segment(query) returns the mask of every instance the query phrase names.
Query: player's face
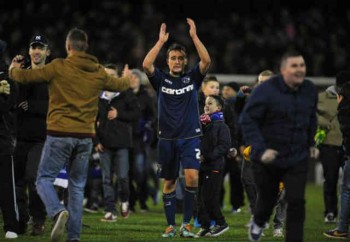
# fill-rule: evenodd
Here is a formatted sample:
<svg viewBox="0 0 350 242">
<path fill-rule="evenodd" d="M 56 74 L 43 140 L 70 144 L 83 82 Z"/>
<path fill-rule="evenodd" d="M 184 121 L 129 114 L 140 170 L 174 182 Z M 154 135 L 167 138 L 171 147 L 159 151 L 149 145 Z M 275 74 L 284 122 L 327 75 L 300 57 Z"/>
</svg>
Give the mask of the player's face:
<svg viewBox="0 0 350 242">
<path fill-rule="evenodd" d="M 214 95 L 219 95 L 220 89 L 219 83 L 215 81 L 210 81 L 205 84 L 204 83 L 203 89 L 202 89 L 205 96 Z"/>
<path fill-rule="evenodd" d="M 281 73 L 285 80 L 287 84 L 288 85 L 292 87 L 296 87 L 302 84 L 303 81 L 306 73 L 306 67 L 305 62 L 302 56 L 296 56 L 298 57 L 293 57 L 287 58 L 281 68 Z"/>
<path fill-rule="evenodd" d="M 204 113 L 205 112 L 207 114 L 211 114 L 220 110 L 220 108 L 217 104 L 216 100 L 215 99 L 211 97 L 207 97 L 205 101 Z"/>
<path fill-rule="evenodd" d="M 31 62 L 35 64 L 35 65 L 44 64 L 46 60 L 47 56 L 51 55 L 50 54 L 50 49 L 49 51 L 48 47 L 38 44 L 32 44 L 34 45 L 30 46 L 29 53 L 31 60 Z"/>
<path fill-rule="evenodd" d="M 169 52 L 167 62 L 170 72 L 173 75 L 178 76 L 182 74 L 183 74 L 184 70 L 187 60 L 185 55 L 182 51 L 174 50 Z"/>
<path fill-rule="evenodd" d="M 222 96 L 224 99 L 228 99 L 232 98 L 236 96 L 236 91 L 230 87 L 228 86 L 224 86 L 222 90 Z"/>
</svg>

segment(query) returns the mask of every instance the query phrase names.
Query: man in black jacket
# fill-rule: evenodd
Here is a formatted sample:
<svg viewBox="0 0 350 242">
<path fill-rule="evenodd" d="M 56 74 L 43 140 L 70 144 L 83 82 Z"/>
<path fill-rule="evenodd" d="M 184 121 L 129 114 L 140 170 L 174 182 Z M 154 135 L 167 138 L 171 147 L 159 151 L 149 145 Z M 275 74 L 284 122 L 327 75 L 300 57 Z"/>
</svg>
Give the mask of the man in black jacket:
<svg viewBox="0 0 350 242">
<path fill-rule="evenodd" d="M 126 91 L 122 92 L 110 92 L 104 91 L 101 95 L 99 103 L 99 110 L 97 124 L 97 134 L 98 142 L 95 148 L 100 154 L 105 210 L 105 214 L 101 221 L 106 222 L 115 222 L 117 218 L 115 205 L 116 199 L 113 178 L 114 172 L 117 176 L 119 199 L 121 203 L 120 211 L 123 218 L 127 218 L 129 214 L 129 197 L 130 193 L 129 188 L 129 150 L 132 146 L 132 123 L 138 120 L 140 116 L 140 107 L 137 99 L 130 88 Z M 105 69 L 107 73 L 113 76 L 118 76 L 116 67 L 112 65 L 106 65 Z"/>
<path fill-rule="evenodd" d="M 317 91 L 312 82 L 304 79 L 306 72 L 304 58 L 299 53 L 291 52 L 283 55 L 280 67 L 281 75 L 274 76 L 269 80 L 257 86 L 252 93 L 240 117 L 240 123 L 242 128 L 244 141 L 252 146 L 250 158 L 252 162 L 254 177 L 259 195 L 257 201 L 253 220 L 248 233 L 251 241 L 258 241 L 262 234 L 265 224 L 269 219 L 276 202 L 279 189 L 279 181 L 283 181 L 285 186 L 287 206 L 286 241 L 303 241 L 303 237 L 305 214 L 305 191 L 308 167 L 308 157 L 316 158 L 319 152 L 314 146 L 314 139 L 317 123 L 316 113 L 317 101 Z"/>
<path fill-rule="evenodd" d="M 18 106 L 17 112 L 18 118 L 18 134 L 17 138 L 18 142 L 15 151 L 15 162 L 17 202 L 19 207 L 20 219 L 20 233 L 25 233 L 29 216 L 33 219 L 33 225 L 31 235 L 35 236 L 43 234 L 46 215 L 45 207 L 37 192 L 35 184 L 39 164 L 43 147 L 46 137 L 46 117 L 48 109 L 48 103 L 49 97 L 47 84 L 43 82 L 32 84 L 19 84 L 19 95 L 17 100 Z M 30 65 L 27 69 L 37 69 L 43 67 L 46 63 L 47 58 L 50 54 L 50 50 L 48 46 L 48 41 L 46 37 L 42 35 L 34 35 L 31 39 L 29 46 Z"/>
<path fill-rule="evenodd" d="M 10 81 L 7 75 L 7 67 L 5 63 L 2 59 L 2 55 L 6 45 L 5 41 L 0 40 L 0 116 L 1 114 L 0 123 L 0 195 L 0 207 L 2 212 L 3 222 L 3 228 L 5 232 L 5 238 L 10 239 L 18 238 L 18 211 L 16 201 L 14 178 L 14 167 L 13 156 L 16 140 L 16 128 L 15 109 L 17 93 L 17 88 L 14 82 Z"/>
</svg>

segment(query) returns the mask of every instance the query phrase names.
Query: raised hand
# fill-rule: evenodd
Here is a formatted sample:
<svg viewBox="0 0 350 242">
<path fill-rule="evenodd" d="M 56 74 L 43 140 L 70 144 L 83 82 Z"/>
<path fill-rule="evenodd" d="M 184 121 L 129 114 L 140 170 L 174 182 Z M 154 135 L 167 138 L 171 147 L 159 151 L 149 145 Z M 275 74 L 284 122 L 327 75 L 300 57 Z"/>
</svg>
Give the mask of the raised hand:
<svg viewBox="0 0 350 242">
<path fill-rule="evenodd" d="M 169 36 L 169 33 L 166 32 L 166 24 L 164 23 L 162 23 L 160 28 L 159 37 L 159 42 L 160 40 L 163 44 L 164 43 L 168 40 Z"/>
<path fill-rule="evenodd" d="M 20 68 L 23 67 L 24 63 L 24 56 L 20 55 L 16 55 L 12 60 L 11 64 L 9 68 L 10 71 L 12 68 L 16 67 Z"/>
<path fill-rule="evenodd" d="M 192 39 L 193 38 L 197 36 L 197 35 L 195 22 L 190 18 L 187 18 L 187 22 L 190 28 L 189 31 L 189 33 Z"/>
<path fill-rule="evenodd" d="M 131 73 L 131 72 L 129 68 L 128 64 L 125 64 L 122 72 L 122 77 L 130 77 Z"/>
</svg>

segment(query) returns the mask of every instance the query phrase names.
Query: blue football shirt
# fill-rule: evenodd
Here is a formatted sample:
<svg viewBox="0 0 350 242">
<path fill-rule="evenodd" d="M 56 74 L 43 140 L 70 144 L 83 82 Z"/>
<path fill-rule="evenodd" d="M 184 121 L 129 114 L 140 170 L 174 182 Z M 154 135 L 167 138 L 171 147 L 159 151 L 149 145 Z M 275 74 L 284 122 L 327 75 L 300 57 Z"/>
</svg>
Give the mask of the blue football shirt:
<svg viewBox="0 0 350 242">
<path fill-rule="evenodd" d="M 158 137 L 161 139 L 167 139 L 171 140 L 178 139 L 184 139 L 202 136 L 201 124 L 200 123 L 198 105 L 198 90 L 202 83 L 204 77 L 199 70 L 199 65 L 179 77 L 174 77 L 167 73 L 155 67 L 155 71 L 153 75 L 148 77 L 152 86 L 156 90 L 158 99 Z"/>
</svg>

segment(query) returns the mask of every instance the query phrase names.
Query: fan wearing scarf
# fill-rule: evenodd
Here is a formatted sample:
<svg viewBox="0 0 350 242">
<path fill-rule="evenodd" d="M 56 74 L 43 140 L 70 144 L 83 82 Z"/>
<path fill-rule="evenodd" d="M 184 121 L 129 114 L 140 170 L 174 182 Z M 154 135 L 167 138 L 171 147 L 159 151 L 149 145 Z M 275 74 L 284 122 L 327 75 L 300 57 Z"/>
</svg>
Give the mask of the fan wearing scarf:
<svg viewBox="0 0 350 242">
<path fill-rule="evenodd" d="M 225 123 L 222 111 L 224 104 L 223 99 L 217 95 L 211 95 L 206 98 L 204 110 L 205 113 L 201 115 L 200 119 L 204 127 L 204 135 L 201 142 L 201 160 L 199 175 L 199 207 L 198 216 L 201 223 L 201 228 L 195 237 L 214 236 L 218 236 L 227 231 L 229 227 L 220 209 L 220 202 L 221 186 L 223 177 L 224 161 L 224 157 L 229 153 L 231 145 L 231 140 L 229 128 Z M 210 230 L 210 221 L 213 220 L 216 222 L 216 226 Z"/>
</svg>

